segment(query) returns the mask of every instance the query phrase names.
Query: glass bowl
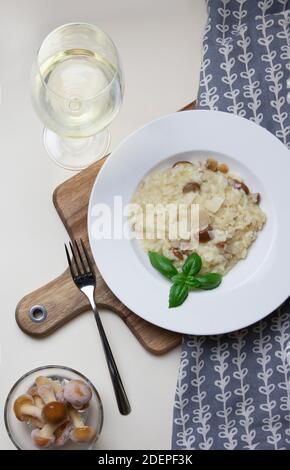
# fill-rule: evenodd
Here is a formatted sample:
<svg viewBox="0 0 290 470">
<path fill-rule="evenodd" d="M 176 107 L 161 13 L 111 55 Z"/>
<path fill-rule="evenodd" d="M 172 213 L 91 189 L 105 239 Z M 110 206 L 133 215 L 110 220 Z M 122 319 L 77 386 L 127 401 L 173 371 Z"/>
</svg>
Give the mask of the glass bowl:
<svg viewBox="0 0 290 470">
<path fill-rule="evenodd" d="M 82 374 L 68 367 L 62 366 L 50 365 L 48 366 L 38 367 L 22 376 L 13 386 L 7 397 L 4 410 L 4 417 L 6 429 L 9 436 L 16 448 L 20 450 L 41 450 L 34 445 L 30 437 L 32 427 L 26 423 L 18 420 L 15 415 L 13 409 L 13 405 L 16 399 L 21 395 L 26 394 L 29 389 L 34 385 L 35 378 L 40 375 L 54 379 L 63 381 L 75 379 L 83 380 L 91 389 L 92 395 L 88 408 L 83 412 L 86 419 L 86 425 L 92 426 L 96 431 L 95 437 L 91 442 L 75 443 L 69 440 L 63 447 L 50 447 L 43 450 L 87 450 L 93 448 L 100 434 L 103 423 L 103 406 L 99 395 L 93 384 Z"/>
</svg>

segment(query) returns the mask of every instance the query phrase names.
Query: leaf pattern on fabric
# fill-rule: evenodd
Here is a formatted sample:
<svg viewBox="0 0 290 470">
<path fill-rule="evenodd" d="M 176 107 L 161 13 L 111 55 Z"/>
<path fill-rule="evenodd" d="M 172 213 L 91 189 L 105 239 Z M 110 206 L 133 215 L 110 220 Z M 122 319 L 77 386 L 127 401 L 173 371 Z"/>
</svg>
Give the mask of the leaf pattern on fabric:
<svg viewBox="0 0 290 470">
<path fill-rule="evenodd" d="M 174 409 L 172 449 L 224 449 L 274 450 L 290 449 L 290 299 L 282 306 L 261 322 L 243 330 L 214 337 L 202 337 L 184 336 Z M 290 88 L 290 0 L 207 0 L 209 16 L 204 35 L 198 104 L 200 109 L 228 111 L 247 118 L 268 129 L 290 149 L 290 93 L 288 104 L 287 98 Z"/>
<path fill-rule="evenodd" d="M 210 429 L 208 422 L 211 418 L 210 407 L 208 404 L 204 404 L 204 400 L 206 399 L 207 393 L 204 389 L 205 387 L 205 375 L 202 375 L 202 371 L 204 366 L 204 362 L 201 358 L 204 351 L 202 345 L 205 341 L 205 337 L 194 337 L 186 344 L 192 349 L 191 354 L 193 365 L 191 366 L 191 370 L 193 377 L 190 383 L 195 392 L 192 396 L 191 399 L 195 406 L 192 419 L 193 423 L 197 425 L 196 429 L 198 434 L 202 435 L 202 442 L 199 443 L 199 448 L 203 450 L 209 450 L 213 444 L 213 438 L 208 436 Z"/>
<path fill-rule="evenodd" d="M 240 399 L 236 405 L 236 415 L 240 417 L 239 422 L 244 431 L 241 435 L 241 439 L 245 444 L 245 449 L 254 450 L 259 445 L 257 441 L 255 444 L 256 432 L 253 427 L 254 417 L 250 416 L 255 412 L 254 398 L 247 395 L 250 389 L 249 384 L 245 381 L 249 373 L 249 369 L 243 366 L 247 356 L 246 350 L 243 351 L 247 343 L 245 338 L 248 334 L 248 330 L 244 329 L 230 335 L 234 340 L 232 345 L 237 354 L 233 356 L 232 363 L 236 366 L 236 370 L 232 373 L 234 378 L 239 381 L 239 387 L 234 390 L 234 392 Z"/>
<path fill-rule="evenodd" d="M 287 423 L 285 432 L 287 436 L 286 441 L 290 445 L 290 316 L 289 312 L 283 312 L 279 307 L 277 316 L 273 316 L 271 330 L 277 333 L 274 337 L 274 340 L 279 344 L 279 349 L 275 352 L 275 356 L 280 360 L 277 370 L 281 375 L 282 381 L 278 382 L 278 386 L 284 393 L 281 394 L 280 401 L 280 408 L 282 412 L 285 412 L 285 419 Z"/>
<path fill-rule="evenodd" d="M 195 441 L 195 437 L 193 433 L 193 427 L 190 426 L 190 414 L 185 411 L 187 406 L 189 402 L 189 398 L 185 395 L 188 392 L 189 386 L 184 380 L 187 375 L 186 368 L 190 362 L 187 358 L 187 352 L 183 351 L 181 354 L 181 358 L 179 374 L 177 385 L 175 401 L 174 408 L 179 411 L 179 416 L 175 418 L 175 424 L 179 429 L 177 432 L 177 440 L 176 442 L 179 448 L 186 449 L 194 449 L 193 445 Z"/>
<path fill-rule="evenodd" d="M 221 422 L 218 426 L 220 431 L 219 430 L 218 436 L 224 441 L 223 446 L 228 450 L 233 450 L 237 445 L 237 440 L 235 437 L 237 433 L 237 429 L 235 426 L 236 422 L 232 415 L 233 408 L 228 403 L 232 396 L 232 391 L 227 389 L 230 382 L 230 375 L 226 374 L 229 364 L 227 360 L 230 355 L 228 343 L 223 341 L 221 335 L 216 338 L 217 345 L 211 348 L 212 354 L 209 356 L 212 361 L 218 363 L 214 366 L 214 370 L 218 375 L 218 379 L 214 380 L 214 385 L 220 390 L 214 397 L 221 403 L 221 409 L 218 410 L 216 414 L 218 418 L 220 418 Z"/>
<path fill-rule="evenodd" d="M 284 73 L 282 69 L 283 65 L 282 62 L 278 62 L 277 58 L 279 55 L 277 49 L 277 38 L 282 39 L 275 33 L 277 17 L 270 18 L 267 14 L 268 10 L 273 6 L 274 0 L 263 0 L 258 2 L 258 5 L 261 11 L 261 16 L 257 16 L 257 29 L 261 34 L 257 42 L 265 48 L 265 53 L 263 53 L 261 57 L 262 61 L 266 63 L 265 70 L 265 79 L 268 84 L 268 88 L 272 95 L 272 99 L 270 99 L 270 104 L 274 110 L 272 114 L 272 119 L 278 126 L 277 130 L 275 130 L 275 134 L 283 143 L 289 147 L 289 142 L 286 142 L 290 132 L 290 125 L 286 126 L 286 121 L 289 120 L 289 112 L 283 85 L 281 80 L 285 80 Z M 285 12 L 280 16 L 284 17 Z"/>
<path fill-rule="evenodd" d="M 273 369 L 269 364 L 271 361 L 271 354 L 273 347 L 271 334 L 267 334 L 268 325 L 266 321 L 261 321 L 253 330 L 258 333 L 258 338 L 254 340 L 253 352 L 257 354 L 258 356 L 256 360 L 260 367 L 261 371 L 258 372 L 257 377 L 262 381 L 262 385 L 258 386 L 258 391 L 266 397 L 260 407 L 260 408 L 265 414 L 262 420 L 263 421 L 262 430 L 267 433 L 266 439 L 268 443 L 273 445 L 275 450 L 278 450 L 278 444 L 281 439 L 281 435 L 279 432 L 282 426 L 281 419 L 279 414 L 275 414 L 275 410 L 277 406 L 276 400 L 272 398 L 272 395 L 275 391 L 276 387 L 273 381 Z"/>
<path fill-rule="evenodd" d="M 238 33 L 240 37 L 237 41 L 237 45 L 241 48 L 242 52 L 238 55 L 238 59 L 244 66 L 244 70 L 240 72 L 240 77 L 246 80 L 248 82 L 242 86 L 244 98 L 248 99 L 247 105 L 248 109 L 252 111 L 252 115 L 248 116 L 250 120 L 254 121 L 258 124 L 261 124 L 263 120 L 263 113 L 258 111 L 262 102 L 260 98 L 259 98 L 262 93 L 260 86 L 260 81 L 255 79 L 255 68 L 251 65 L 253 61 L 254 57 L 254 53 L 249 49 L 251 44 L 251 39 L 249 35 L 247 35 L 248 29 L 247 25 L 243 25 L 243 26 L 239 28 Z"/>
</svg>

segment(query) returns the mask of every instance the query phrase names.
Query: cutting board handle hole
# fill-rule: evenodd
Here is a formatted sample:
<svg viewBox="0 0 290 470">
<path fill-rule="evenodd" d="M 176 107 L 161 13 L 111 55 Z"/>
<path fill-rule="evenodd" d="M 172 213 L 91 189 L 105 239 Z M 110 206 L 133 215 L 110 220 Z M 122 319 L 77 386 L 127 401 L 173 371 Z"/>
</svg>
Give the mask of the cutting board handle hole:
<svg viewBox="0 0 290 470">
<path fill-rule="evenodd" d="M 43 305 L 35 305 L 31 307 L 28 314 L 29 314 L 29 318 L 30 318 L 32 322 L 37 323 L 42 323 L 47 317 L 47 311 Z"/>
</svg>

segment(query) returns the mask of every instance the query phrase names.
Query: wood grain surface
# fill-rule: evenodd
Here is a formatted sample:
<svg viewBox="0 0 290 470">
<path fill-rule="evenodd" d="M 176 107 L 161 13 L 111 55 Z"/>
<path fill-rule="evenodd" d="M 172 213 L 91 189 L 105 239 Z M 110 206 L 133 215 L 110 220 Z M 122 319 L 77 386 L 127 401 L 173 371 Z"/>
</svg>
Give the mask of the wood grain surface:
<svg viewBox="0 0 290 470">
<path fill-rule="evenodd" d="M 46 285 L 27 295 L 19 302 L 16 308 L 16 321 L 20 328 L 26 333 L 35 337 L 40 337 L 48 335 L 81 313 L 89 309 L 88 301 L 79 291 L 74 284 L 67 269 L 64 273 Z M 87 211 L 90 194 L 96 177 L 107 156 L 58 186 L 53 194 L 53 201 L 56 209 L 71 239 L 83 239 L 89 247 L 87 229 Z M 181 335 L 157 327 L 140 318 L 118 300 L 105 283 L 96 267 L 97 286 L 95 298 L 98 306 L 109 310 L 119 315 L 143 346 L 153 354 L 164 354 L 179 344 L 181 340 Z M 36 305 L 45 306 L 47 317 L 43 322 L 33 322 L 29 315 L 30 308 Z M 195 109 L 195 101 L 186 106 L 183 110 Z"/>
</svg>

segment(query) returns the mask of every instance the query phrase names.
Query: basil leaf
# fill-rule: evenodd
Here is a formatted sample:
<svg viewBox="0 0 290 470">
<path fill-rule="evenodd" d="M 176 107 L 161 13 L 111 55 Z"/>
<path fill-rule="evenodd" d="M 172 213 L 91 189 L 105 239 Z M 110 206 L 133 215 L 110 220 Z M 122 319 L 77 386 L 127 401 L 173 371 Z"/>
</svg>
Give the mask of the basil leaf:
<svg viewBox="0 0 290 470">
<path fill-rule="evenodd" d="M 173 276 L 171 279 L 172 282 L 177 283 L 183 283 L 184 285 L 185 281 L 186 283 L 187 277 L 186 275 L 182 273 L 178 273 L 178 274 Z"/>
<path fill-rule="evenodd" d="M 200 283 L 196 277 L 192 277 L 188 276 L 185 281 L 185 283 L 189 288 L 193 288 L 197 289 L 200 288 Z"/>
<path fill-rule="evenodd" d="M 175 283 L 184 284 L 190 288 L 196 288 L 196 289 L 200 287 L 200 283 L 196 278 L 192 276 L 188 276 L 182 273 L 179 273 L 179 274 L 172 277 L 171 281 Z"/>
<path fill-rule="evenodd" d="M 163 256 L 156 252 L 150 252 L 148 253 L 150 261 L 153 267 L 161 273 L 161 274 L 169 279 L 171 279 L 173 276 L 178 274 L 178 272 L 174 265 L 172 261 L 164 256 Z"/>
<path fill-rule="evenodd" d="M 171 288 L 170 290 L 169 299 L 169 308 L 171 308 L 176 307 L 182 304 L 186 299 L 187 298 L 189 289 L 188 288 L 185 284 L 178 283 L 174 283 Z"/>
<path fill-rule="evenodd" d="M 196 276 L 195 279 L 199 284 L 199 288 L 204 290 L 208 290 L 213 289 L 219 286 L 222 281 L 222 277 L 220 274 L 216 273 L 209 273 L 200 276 Z"/>
<path fill-rule="evenodd" d="M 192 253 L 192 254 L 188 256 L 182 268 L 183 273 L 187 275 L 192 276 L 196 275 L 200 270 L 202 265 L 202 261 L 200 256 L 196 253 Z"/>
</svg>

